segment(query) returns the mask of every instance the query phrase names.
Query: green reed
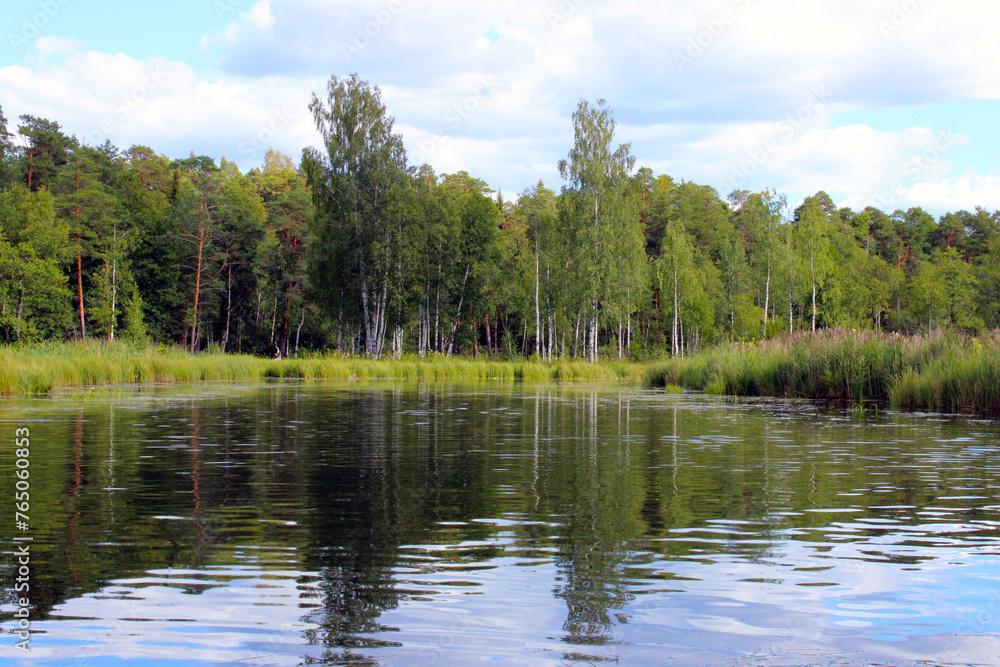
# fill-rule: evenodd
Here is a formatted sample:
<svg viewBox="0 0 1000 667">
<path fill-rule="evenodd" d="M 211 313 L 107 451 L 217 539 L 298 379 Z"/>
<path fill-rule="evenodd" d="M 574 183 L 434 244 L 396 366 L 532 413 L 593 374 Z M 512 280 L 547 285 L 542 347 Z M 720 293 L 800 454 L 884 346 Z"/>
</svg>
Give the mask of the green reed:
<svg viewBox="0 0 1000 667">
<path fill-rule="evenodd" d="M 797 333 L 754 344 L 737 344 L 718 347 L 693 357 L 662 362 L 648 367 L 644 381 L 649 386 L 673 385 L 719 394 L 827 399 L 888 401 L 899 407 L 956 411 L 989 412 L 1000 410 L 1000 337 L 992 335 L 982 339 L 942 332 L 924 338 L 834 329 L 811 333 Z"/>
</svg>

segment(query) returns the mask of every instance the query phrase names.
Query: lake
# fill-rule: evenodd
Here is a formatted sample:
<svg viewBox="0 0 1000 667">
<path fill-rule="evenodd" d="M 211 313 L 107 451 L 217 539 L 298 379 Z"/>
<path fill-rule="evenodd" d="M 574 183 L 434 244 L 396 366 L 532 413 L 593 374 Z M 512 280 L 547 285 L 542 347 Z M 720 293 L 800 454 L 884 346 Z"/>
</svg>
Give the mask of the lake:
<svg viewBox="0 0 1000 667">
<path fill-rule="evenodd" d="M 0 523 L 3 628 L 0 662 L 37 665 L 640 665 L 1000 665 L 1000 427 L 993 421 L 775 400 L 740 400 L 612 386 L 331 382 L 247 386 L 217 385 L 62 392 L 48 398 L 0 398 L 0 497 L 9 517 Z M 31 536 L 31 653 L 15 650 L 15 538 Z M 14 529 L 14 431 L 30 428 L 31 522 L 27 534 Z"/>
</svg>

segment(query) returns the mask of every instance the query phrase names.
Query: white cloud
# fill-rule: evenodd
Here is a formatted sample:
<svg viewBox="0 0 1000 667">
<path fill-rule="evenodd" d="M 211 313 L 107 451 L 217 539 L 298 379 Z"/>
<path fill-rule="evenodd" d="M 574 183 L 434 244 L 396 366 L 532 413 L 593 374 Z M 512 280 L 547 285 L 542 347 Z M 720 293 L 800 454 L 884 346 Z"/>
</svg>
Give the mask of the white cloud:
<svg viewBox="0 0 1000 667">
<path fill-rule="evenodd" d="M 93 145 L 109 140 L 123 149 L 138 143 L 175 157 L 184 157 L 191 151 L 236 161 L 244 170 L 262 163 L 265 149 L 272 145 L 296 159 L 304 146 L 315 142 L 312 120 L 306 107 L 310 90 L 320 83 L 271 77 L 243 83 L 229 78 L 203 79 L 188 64 L 154 59 L 142 62 L 121 54 L 114 56 L 91 51 L 66 54 L 60 64 L 37 63 L 33 67 L 15 66 L 0 68 L 0 86 L 5 112 L 13 116 L 28 113 L 58 121 L 65 132 Z"/>
<path fill-rule="evenodd" d="M 202 40 L 203 52 L 218 67 L 206 75 L 182 63 L 161 63 L 171 77 L 120 119 L 113 104 L 140 86 L 150 64 L 121 55 L 82 53 L 73 44 L 56 40 L 36 43 L 37 58 L 0 71 L 0 93 L 8 110 L 37 110 L 71 128 L 88 128 L 109 115 L 115 122 L 112 140 L 124 145 L 137 140 L 164 151 L 196 151 L 239 158 L 247 137 L 267 136 L 276 110 L 287 107 L 295 120 L 273 140 L 296 159 L 301 148 L 317 142 L 306 108 L 311 91 L 323 93 L 328 76 L 354 73 L 382 88 L 385 102 L 415 159 L 423 153 L 439 171 L 466 170 L 508 193 L 530 187 L 541 177 L 557 188 L 556 162 L 567 154 L 572 138 L 570 115 L 580 99 L 606 98 L 619 120 L 619 141 L 631 140 L 640 165 L 716 187 L 724 196 L 742 171 L 748 188 L 777 187 L 798 198 L 823 189 L 846 203 L 859 202 L 899 183 L 900 199 L 917 205 L 920 196 L 954 204 L 966 196 L 992 201 L 993 176 L 966 173 L 951 152 L 916 174 L 905 174 L 907 160 L 925 150 L 937 126 L 890 132 L 877 130 L 855 115 L 853 126 L 836 127 L 838 114 L 848 110 L 903 108 L 1000 97 L 1000 52 L 992 28 L 1000 22 L 1000 5 L 961 0 L 949 5 L 921 1 L 804 3 L 799 0 L 721 0 L 693 3 L 676 0 L 560 0 L 475 4 L 444 0 L 415 5 L 399 0 L 264 0 L 228 13 L 229 23 Z M 830 91 L 820 105 L 809 102 L 817 85 Z M 481 94 L 483 80 L 496 81 L 488 96 Z M 420 149 L 435 135 L 433 152 Z"/>
<path fill-rule="evenodd" d="M 62 55 L 79 51 L 82 47 L 82 42 L 75 38 L 58 38 L 50 36 L 46 36 L 38 39 L 35 43 L 35 52 L 43 58 L 50 55 Z"/>
<path fill-rule="evenodd" d="M 271 12 L 271 8 L 269 0 L 264 0 L 252 6 L 249 14 L 243 14 L 244 18 L 260 31 L 268 30 L 274 23 L 274 18 Z"/>
<path fill-rule="evenodd" d="M 978 205 L 988 210 L 1000 210 L 1000 172 L 995 171 L 986 175 L 971 173 L 963 176 L 951 177 L 935 180 L 922 180 L 911 182 L 900 181 L 897 188 L 887 187 L 866 196 L 848 198 L 844 203 L 855 208 L 861 208 L 870 205 L 889 212 L 899 208 L 904 209 L 917 206 L 939 214 L 943 212 L 963 209 L 971 211 Z"/>
</svg>

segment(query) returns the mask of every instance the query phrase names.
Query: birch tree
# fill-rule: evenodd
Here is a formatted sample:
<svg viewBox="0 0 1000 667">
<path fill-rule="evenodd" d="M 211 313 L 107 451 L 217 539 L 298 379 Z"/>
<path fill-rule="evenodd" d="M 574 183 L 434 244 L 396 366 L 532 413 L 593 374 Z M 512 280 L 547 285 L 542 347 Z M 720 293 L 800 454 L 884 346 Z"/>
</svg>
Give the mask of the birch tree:
<svg viewBox="0 0 1000 667">
<path fill-rule="evenodd" d="M 568 183 L 563 194 L 571 193 L 564 210 L 574 237 L 578 275 L 587 300 L 586 313 L 581 312 L 580 318 L 586 317 L 586 348 L 589 361 L 597 362 L 601 301 L 606 296 L 611 266 L 618 259 L 612 250 L 616 227 L 621 226 L 630 208 L 627 178 L 634 166 L 634 159 L 630 154 L 630 143 L 614 146 L 615 121 L 613 113 L 604 100 L 598 100 L 595 106 L 582 99 L 573 117 L 575 141 L 567 158 L 559 163 L 560 174 Z"/>
<path fill-rule="evenodd" d="M 796 233 L 799 249 L 802 254 L 803 262 L 807 266 L 810 284 L 811 322 L 811 330 L 815 331 L 817 327 L 818 311 L 817 299 L 818 291 L 827 273 L 829 237 L 829 222 L 818 197 L 809 197 L 796 212 Z"/>
<path fill-rule="evenodd" d="M 401 135 L 393 133 L 394 119 L 387 114 L 379 89 L 353 75 L 346 79 L 330 77 L 325 101 L 314 95 L 310 107 L 316 126 L 322 137 L 324 152 L 311 148 L 304 150 L 303 165 L 316 210 L 312 232 L 315 240 L 310 277 L 331 316 L 350 304 L 357 315 L 367 356 L 378 357 L 382 354 L 394 272 L 399 270 L 389 251 L 398 241 L 400 226 L 393 216 L 399 209 L 392 204 L 406 183 L 406 156 Z"/>
</svg>

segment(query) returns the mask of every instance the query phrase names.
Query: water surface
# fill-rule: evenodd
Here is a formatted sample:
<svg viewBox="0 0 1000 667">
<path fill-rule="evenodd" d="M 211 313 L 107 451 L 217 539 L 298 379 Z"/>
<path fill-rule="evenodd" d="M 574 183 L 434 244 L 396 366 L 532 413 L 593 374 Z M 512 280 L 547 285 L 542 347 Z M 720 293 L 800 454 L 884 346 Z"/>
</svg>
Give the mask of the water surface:
<svg viewBox="0 0 1000 667">
<path fill-rule="evenodd" d="M 744 401 L 616 387 L 486 384 L 330 383 L 67 392 L 48 399 L 0 399 L 0 434 L 10 443 L 14 428 L 30 426 L 32 437 L 33 634 L 30 657 L 13 649 L 13 634 L 0 641 L 0 659 L 36 665 L 579 665 L 607 663 L 646 665 L 964 665 L 1000 664 L 1000 471 L 997 423 L 940 416 L 831 408 L 808 402 Z M 0 521 L 4 629 L 12 629 L 15 528 Z M 0 499 L 13 497 L 12 447 L 0 447 Z"/>
</svg>

